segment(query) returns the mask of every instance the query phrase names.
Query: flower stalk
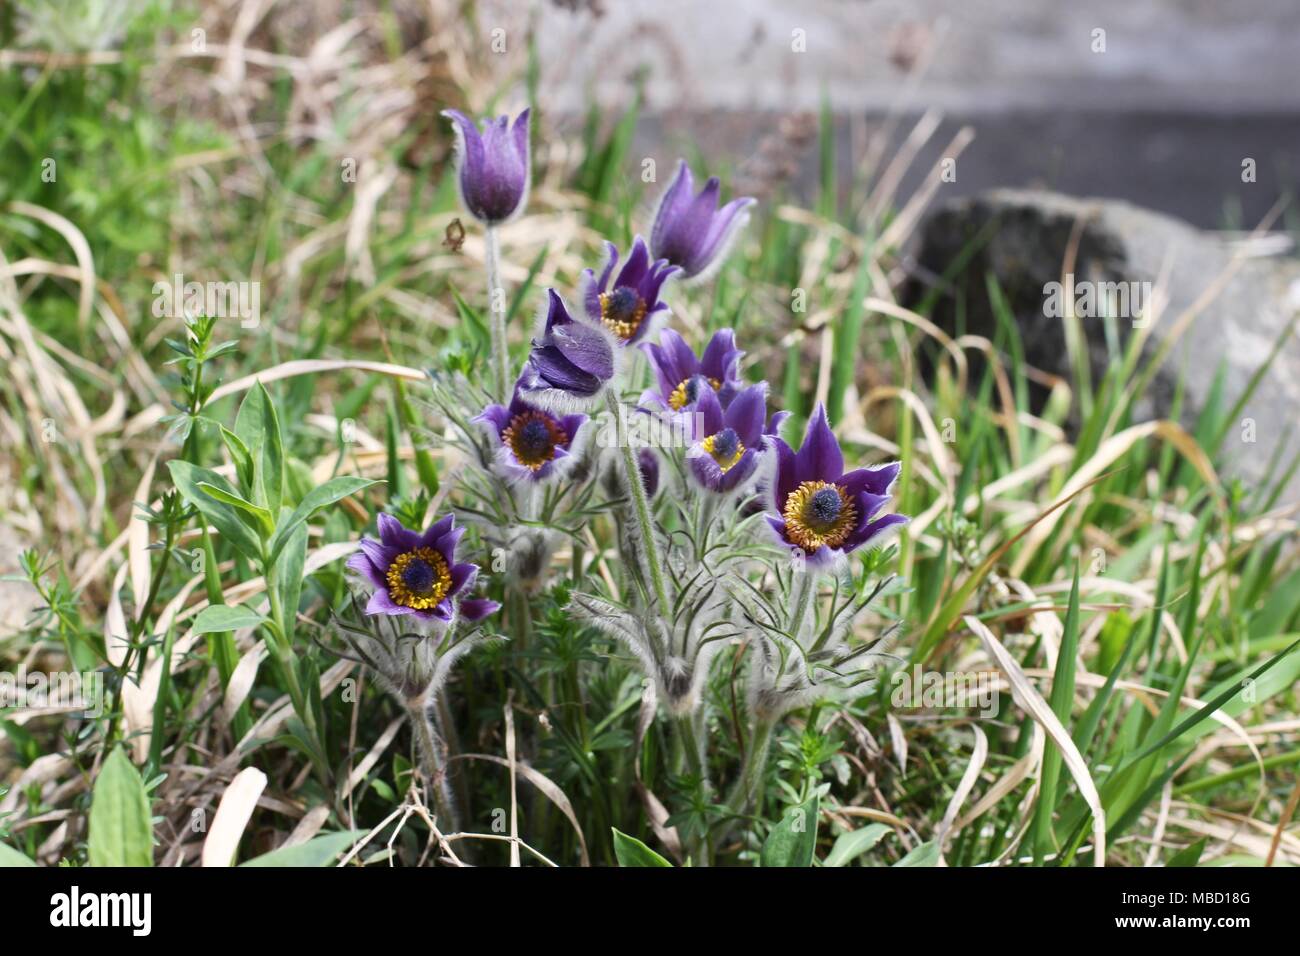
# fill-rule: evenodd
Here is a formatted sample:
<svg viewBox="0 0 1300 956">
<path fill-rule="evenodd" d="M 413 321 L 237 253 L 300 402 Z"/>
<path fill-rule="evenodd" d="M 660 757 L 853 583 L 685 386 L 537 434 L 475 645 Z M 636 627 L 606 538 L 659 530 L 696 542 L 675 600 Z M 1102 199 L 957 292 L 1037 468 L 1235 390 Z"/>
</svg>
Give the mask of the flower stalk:
<svg viewBox="0 0 1300 956">
<path fill-rule="evenodd" d="M 500 401 L 504 403 L 509 401 L 509 363 L 504 296 L 500 275 L 500 243 L 496 226 L 488 224 L 484 231 L 487 295 L 492 354 L 493 395 Z"/>
<path fill-rule="evenodd" d="M 622 455 L 627 488 L 633 504 L 633 510 L 642 542 L 641 554 L 648 571 L 659 613 L 667 614 L 671 608 L 669 600 L 648 497 L 641 476 L 637 453 L 623 432 L 618 401 L 613 390 L 606 390 L 606 401 L 619 432 L 617 439 Z"/>
</svg>

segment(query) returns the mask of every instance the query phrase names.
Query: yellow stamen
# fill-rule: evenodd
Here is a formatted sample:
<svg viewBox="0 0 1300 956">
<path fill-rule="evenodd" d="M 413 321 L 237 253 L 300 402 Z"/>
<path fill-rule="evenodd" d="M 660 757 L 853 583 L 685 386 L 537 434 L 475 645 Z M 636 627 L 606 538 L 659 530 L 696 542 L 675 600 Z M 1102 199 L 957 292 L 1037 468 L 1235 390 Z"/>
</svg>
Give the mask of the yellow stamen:
<svg viewBox="0 0 1300 956">
<path fill-rule="evenodd" d="M 719 436 L 713 435 L 705 438 L 701 443 L 702 447 L 717 463 L 724 474 L 736 465 L 746 451 L 744 444 L 737 439 L 734 454 L 726 458 L 719 457 L 719 453 L 715 452 L 715 439 Z"/>
<path fill-rule="evenodd" d="M 501 434 L 501 440 L 513 453 L 519 463 L 535 473 L 555 457 L 557 448 L 569 440 L 561 426 L 549 416 L 539 411 L 529 411 L 515 416 Z M 546 433 L 544 440 L 538 442 L 537 422 L 544 426 Z"/>
<path fill-rule="evenodd" d="M 691 399 L 688 396 L 688 389 L 691 379 L 686 379 L 677 385 L 669 396 L 668 402 L 670 407 L 675 411 L 679 411 L 687 405 Z M 710 377 L 705 379 L 716 393 L 721 387 L 721 382 Z"/>
<path fill-rule="evenodd" d="M 636 296 L 636 304 L 631 310 L 621 309 L 616 313 L 611 307 L 618 290 L 613 290 L 599 295 L 602 323 L 621 339 L 627 340 L 633 337 L 641 325 L 647 310 L 645 302 Z"/>
<path fill-rule="evenodd" d="M 451 582 L 450 570 L 444 557 L 433 548 L 421 547 L 400 555 L 392 562 L 386 573 L 389 595 L 394 603 L 420 610 L 426 610 L 437 606 L 450 590 Z M 409 566 L 416 560 L 424 562 L 433 571 L 431 585 L 420 591 L 414 591 L 407 585 L 406 574 Z"/>
<path fill-rule="evenodd" d="M 824 545 L 833 548 L 841 546 L 856 525 L 858 516 L 854 502 L 841 486 L 822 481 L 805 481 L 787 497 L 783 510 L 787 538 L 809 553 Z M 818 516 L 812 505 L 814 495 L 826 488 L 833 488 L 839 499 L 838 513 L 828 519 Z"/>
</svg>

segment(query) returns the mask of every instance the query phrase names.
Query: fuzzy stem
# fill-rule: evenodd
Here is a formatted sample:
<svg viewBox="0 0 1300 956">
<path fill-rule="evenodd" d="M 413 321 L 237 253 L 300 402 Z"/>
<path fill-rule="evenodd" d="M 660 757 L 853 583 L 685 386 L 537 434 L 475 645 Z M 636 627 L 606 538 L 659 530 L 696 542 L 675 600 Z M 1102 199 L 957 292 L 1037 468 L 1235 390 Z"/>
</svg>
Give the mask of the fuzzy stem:
<svg viewBox="0 0 1300 956">
<path fill-rule="evenodd" d="M 636 450 L 622 433 L 619 403 L 612 390 L 606 390 L 606 401 L 619 432 L 617 439 L 621 449 L 626 479 L 642 541 L 642 554 L 654 591 L 659 613 L 666 616 L 672 606 L 668 600 L 666 586 L 648 498 L 641 479 Z"/>
<path fill-rule="evenodd" d="M 433 723 L 432 703 L 425 694 L 406 700 L 408 715 L 417 747 L 420 768 L 441 829 L 445 832 L 458 832 L 460 827 L 457 811 L 446 771 L 442 766 L 443 747 Z"/>
<path fill-rule="evenodd" d="M 760 797 L 764 773 L 770 749 L 771 736 L 775 725 L 773 720 L 761 718 L 756 721 L 750 737 L 742 765 L 740 776 L 728 803 L 729 809 L 738 814 L 757 804 Z"/>
<path fill-rule="evenodd" d="M 487 278 L 488 308 L 492 350 L 492 368 L 495 395 L 502 404 L 509 404 L 508 386 L 509 362 L 506 337 L 504 298 L 499 269 L 500 251 L 498 235 L 495 226 L 489 225 L 485 227 L 485 262 Z"/>
<path fill-rule="evenodd" d="M 800 642 L 810 612 L 813 607 L 816 589 L 816 575 L 811 570 L 796 571 L 795 596 L 790 626 L 790 637 L 797 642 Z"/>
</svg>

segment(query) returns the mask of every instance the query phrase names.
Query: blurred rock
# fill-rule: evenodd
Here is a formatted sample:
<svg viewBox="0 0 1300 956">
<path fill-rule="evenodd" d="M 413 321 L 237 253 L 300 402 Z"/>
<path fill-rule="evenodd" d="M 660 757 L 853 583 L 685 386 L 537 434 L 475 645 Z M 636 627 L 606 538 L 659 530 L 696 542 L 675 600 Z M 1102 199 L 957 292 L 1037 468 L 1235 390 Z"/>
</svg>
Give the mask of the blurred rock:
<svg viewBox="0 0 1300 956">
<path fill-rule="evenodd" d="M 1144 359 L 1158 353 L 1190 309 L 1198 310 L 1135 405 L 1137 420 L 1168 415 L 1180 371 L 1184 377 L 1183 423 L 1190 426 L 1204 405 L 1221 362 L 1226 363 L 1225 394 L 1229 408 L 1241 396 L 1300 306 L 1300 261 L 1290 256 L 1263 256 L 1278 243 L 1247 243 L 1196 229 L 1176 219 L 1115 200 L 1077 199 L 1045 191 L 997 190 L 937 207 L 918 230 L 915 264 L 918 277 L 904 291 L 904 304 L 916 307 L 935 286 L 943 290 L 931 314 L 941 327 L 995 337 L 997 325 L 986 288 L 986 275 L 995 275 L 1016 318 L 1028 363 L 1050 373 L 1072 378 L 1059 302 L 1048 301 L 1058 292 L 1068 294 L 1068 286 L 1058 287 L 1072 236 L 1078 228 L 1073 297 L 1086 336 L 1094 385 L 1111 365 L 1102 313 L 1107 302 L 1121 343 L 1155 315 L 1144 349 Z M 1300 401 L 1300 338 L 1290 337 L 1228 433 L 1222 453 L 1229 468 L 1249 481 L 1261 478 L 1280 443 L 1285 442 L 1284 464 L 1300 445 L 1294 433 Z M 935 278 L 969 255 L 960 273 L 945 280 Z M 1300 498 L 1300 482 L 1293 482 L 1285 498 Z"/>
</svg>

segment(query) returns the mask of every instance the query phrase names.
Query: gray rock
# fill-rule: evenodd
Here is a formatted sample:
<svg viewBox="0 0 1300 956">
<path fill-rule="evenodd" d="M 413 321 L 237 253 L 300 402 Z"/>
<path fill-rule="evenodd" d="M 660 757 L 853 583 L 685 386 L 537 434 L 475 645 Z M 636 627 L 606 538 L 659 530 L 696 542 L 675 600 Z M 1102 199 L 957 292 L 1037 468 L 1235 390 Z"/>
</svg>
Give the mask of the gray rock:
<svg viewBox="0 0 1300 956">
<path fill-rule="evenodd" d="M 1266 257 L 1246 254 L 1241 242 L 1192 228 L 1181 221 L 1119 201 L 1073 198 L 1043 191 L 997 190 L 939 207 L 922 223 L 915 255 L 918 276 L 941 276 L 965 255 L 970 256 L 959 273 L 934 286 L 943 290 L 930 313 L 941 327 L 994 337 L 997 324 L 986 289 L 986 274 L 995 275 L 1014 314 L 1030 365 L 1072 379 L 1059 300 L 1049 302 L 1063 278 L 1063 262 L 1077 223 L 1082 223 L 1073 274 L 1076 309 L 1087 341 L 1094 384 L 1100 381 L 1110 362 L 1103 311 L 1108 303 L 1115 331 L 1122 343 L 1144 322 L 1151 322 L 1144 360 L 1167 344 L 1184 314 L 1198 309 L 1135 404 L 1135 420 L 1168 415 L 1180 370 L 1184 376 L 1183 423 L 1189 426 L 1204 406 L 1220 363 L 1225 362 L 1225 396 L 1230 406 L 1243 394 L 1300 307 L 1300 262 L 1289 256 Z M 1300 448 L 1296 427 L 1300 422 L 1300 337 L 1290 337 L 1229 431 L 1222 450 L 1222 466 L 1249 482 L 1260 480 L 1280 443 L 1285 443 L 1284 463 Z M 931 290 L 917 280 L 904 289 L 904 302 L 915 307 Z M 1300 482 L 1293 482 L 1283 500 L 1300 499 Z"/>
</svg>

